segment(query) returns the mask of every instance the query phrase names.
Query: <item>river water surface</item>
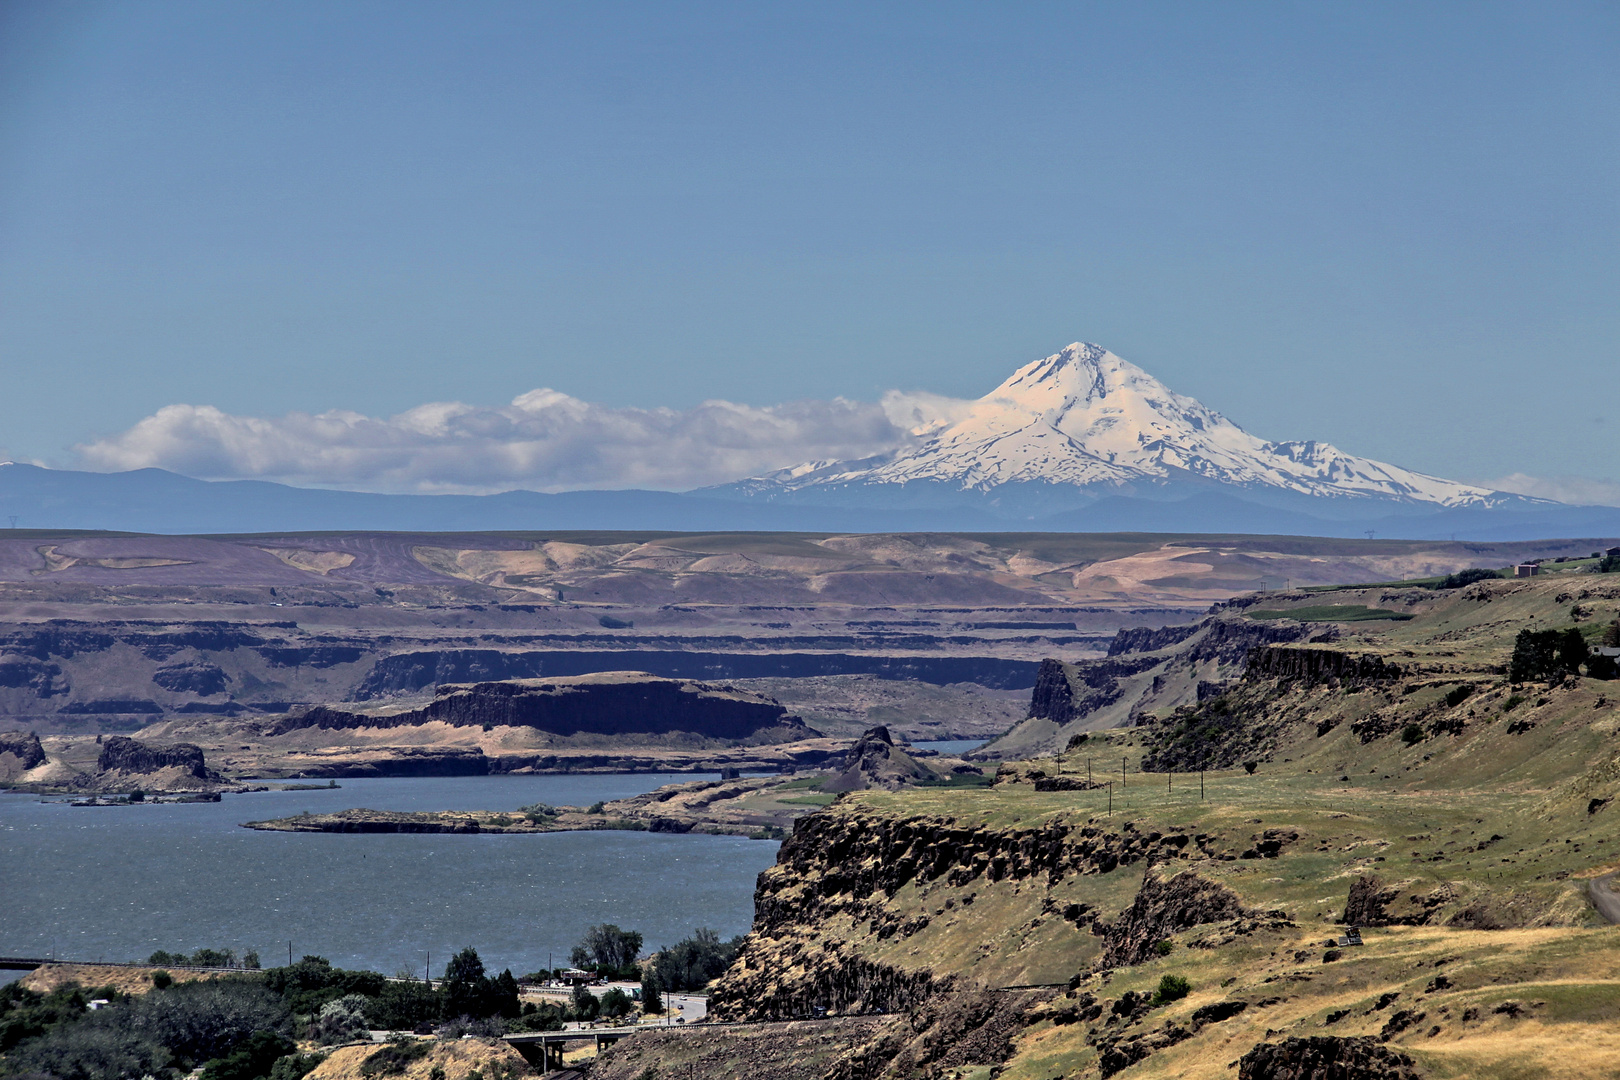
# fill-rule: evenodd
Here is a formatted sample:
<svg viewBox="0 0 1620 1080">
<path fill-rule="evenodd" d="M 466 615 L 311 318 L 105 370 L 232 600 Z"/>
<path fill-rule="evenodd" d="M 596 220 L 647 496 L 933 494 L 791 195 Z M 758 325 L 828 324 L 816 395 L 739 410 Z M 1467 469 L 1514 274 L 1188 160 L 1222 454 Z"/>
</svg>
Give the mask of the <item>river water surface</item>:
<svg viewBox="0 0 1620 1080">
<path fill-rule="evenodd" d="M 435 975 L 454 950 L 473 945 L 493 970 L 509 967 L 518 974 L 561 964 L 589 924 L 608 922 L 643 932 L 649 949 L 674 942 L 703 925 L 727 937 L 746 932 L 752 922 L 754 879 L 774 861 L 777 843 L 732 837 L 610 832 L 504 835 L 286 834 L 240 829 L 245 821 L 358 807 L 389 810 L 512 809 L 537 802 L 582 806 L 704 776 L 639 774 L 342 780 L 340 789 L 226 795 L 220 803 L 81 808 L 24 795 L 0 794 L 0 955 L 119 960 L 143 959 L 156 949 L 189 952 L 201 947 L 257 950 L 266 966 L 308 953 L 323 955 L 339 966 L 422 973 L 430 953 Z"/>
</svg>

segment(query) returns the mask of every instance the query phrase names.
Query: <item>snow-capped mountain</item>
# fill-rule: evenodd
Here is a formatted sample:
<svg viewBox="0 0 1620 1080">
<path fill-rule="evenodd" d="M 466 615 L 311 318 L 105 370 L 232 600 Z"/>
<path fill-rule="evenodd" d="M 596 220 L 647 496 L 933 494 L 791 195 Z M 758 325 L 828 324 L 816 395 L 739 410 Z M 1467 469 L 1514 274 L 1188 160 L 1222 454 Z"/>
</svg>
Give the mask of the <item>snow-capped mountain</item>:
<svg viewBox="0 0 1620 1080">
<path fill-rule="evenodd" d="M 1437 478 L 1346 453 L 1330 445 L 1313 441 L 1269 442 L 1252 435 L 1194 399 L 1175 393 L 1137 366 L 1094 344 L 1076 343 L 1024 366 L 989 394 L 911 431 L 915 444 L 882 458 L 851 462 L 810 462 L 713 490 L 734 497 L 795 502 L 883 501 L 891 505 L 945 505 L 965 498 L 1017 513 L 1047 513 L 1078 507 L 1110 495 L 1166 500 L 1219 490 L 1278 506 L 1332 500 L 1365 510 L 1371 501 L 1432 508 L 1486 508 L 1526 502 L 1522 498 Z"/>
</svg>

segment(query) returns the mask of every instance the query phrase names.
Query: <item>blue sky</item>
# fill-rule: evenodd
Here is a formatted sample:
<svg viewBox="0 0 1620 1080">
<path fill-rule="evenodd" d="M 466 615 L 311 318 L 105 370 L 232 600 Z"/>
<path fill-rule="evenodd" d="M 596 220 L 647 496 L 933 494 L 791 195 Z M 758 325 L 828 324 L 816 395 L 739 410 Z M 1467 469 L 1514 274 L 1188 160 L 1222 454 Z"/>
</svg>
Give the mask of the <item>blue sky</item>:
<svg viewBox="0 0 1620 1080">
<path fill-rule="evenodd" d="M 1612 4 L 1069 4 L 63 3 L 9 0 L 0 14 L 0 452 L 61 465 L 157 462 L 203 475 L 273 475 L 247 455 L 186 456 L 193 428 L 155 419 L 169 405 L 207 406 L 234 420 L 336 410 L 383 419 L 437 401 L 496 408 L 543 386 L 611 410 L 688 409 L 701 403 L 872 402 L 893 388 L 973 398 L 1021 364 L 1078 339 L 1099 342 L 1264 437 L 1327 439 L 1348 451 L 1459 479 L 1583 477 L 1620 484 L 1615 374 L 1620 365 L 1620 8 Z M 74 447 L 123 440 L 141 423 L 147 458 L 87 455 Z M 354 482 L 335 453 L 327 476 L 302 482 Z"/>
</svg>

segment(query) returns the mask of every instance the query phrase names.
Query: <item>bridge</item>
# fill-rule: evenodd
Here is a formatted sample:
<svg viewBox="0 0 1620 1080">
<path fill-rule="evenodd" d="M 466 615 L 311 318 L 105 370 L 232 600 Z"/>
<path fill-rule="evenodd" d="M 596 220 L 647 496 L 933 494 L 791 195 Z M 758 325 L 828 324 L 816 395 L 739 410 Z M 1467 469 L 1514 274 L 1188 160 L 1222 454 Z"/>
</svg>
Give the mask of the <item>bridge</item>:
<svg viewBox="0 0 1620 1080">
<path fill-rule="evenodd" d="M 594 1040 L 597 1052 L 628 1036 L 651 1029 L 672 1030 L 661 1025 L 641 1025 L 605 1028 L 564 1030 L 508 1034 L 503 1039 L 511 1045 L 530 1063 L 546 1070 L 559 1070 L 564 1068 L 563 1057 L 565 1043 Z"/>
<path fill-rule="evenodd" d="M 0 956 L 0 970 L 25 971 L 31 971 L 56 961 L 47 959 L 11 957 Z"/>
</svg>

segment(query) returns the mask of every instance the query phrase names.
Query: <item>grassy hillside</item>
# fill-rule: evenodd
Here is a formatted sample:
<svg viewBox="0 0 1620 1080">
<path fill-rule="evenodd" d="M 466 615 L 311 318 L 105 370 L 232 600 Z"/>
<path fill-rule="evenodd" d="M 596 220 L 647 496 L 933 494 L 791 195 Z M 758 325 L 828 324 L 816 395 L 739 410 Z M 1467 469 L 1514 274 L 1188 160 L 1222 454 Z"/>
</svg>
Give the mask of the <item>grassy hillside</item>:
<svg viewBox="0 0 1620 1080">
<path fill-rule="evenodd" d="M 853 1054 L 845 1077 L 1218 1077 L 1267 1075 L 1260 1057 L 1304 1053 L 1296 1039 L 1330 1038 L 1368 1058 L 1356 1076 L 1577 1077 L 1620 1074 L 1620 933 L 1590 903 L 1620 862 L 1620 683 L 1577 675 L 1514 685 L 1504 675 L 1519 630 L 1577 628 L 1593 639 L 1620 615 L 1620 576 L 1571 573 L 1523 581 L 1493 580 L 1450 591 L 1375 588 L 1334 595 L 1344 606 L 1400 611 L 1408 620 L 1344 623 L 1336 641 L 1268 646 L 1338 657 L 1289 656 L 1194 707 L 1164 710 L 1137 727 L 1094 732 L 1061 754 L 1005 764 L 991 789 L 851 793 L 799 824 L 778 865 L 761 878 L 755 933 L 714 996 L 720 1015 L 756 1019 L 902 1009 L 908 1019 Z M 1321 607 L 1319 594 L 1259 597 L 1259 610 Z M 993 998 L 1030 994 L 1015 1023 L 997 1019 Z M 1336 943 L 1348 919 L 1364 926 L 1362 945 Z M 1205 772 L 1162 770 L 1178 761 L 1202 762 Z M 972 1043 L 976 1060 L 943 1048 Z"/>
</svg>

